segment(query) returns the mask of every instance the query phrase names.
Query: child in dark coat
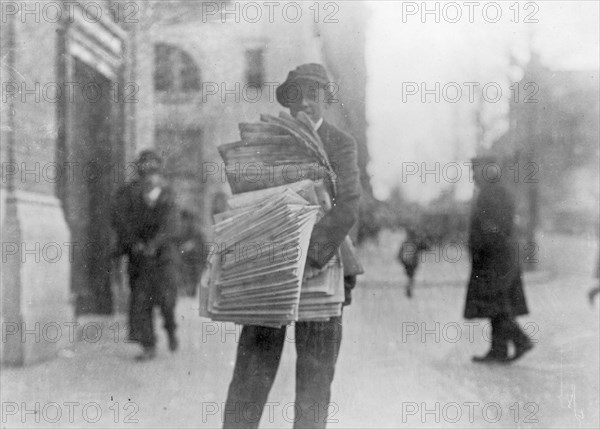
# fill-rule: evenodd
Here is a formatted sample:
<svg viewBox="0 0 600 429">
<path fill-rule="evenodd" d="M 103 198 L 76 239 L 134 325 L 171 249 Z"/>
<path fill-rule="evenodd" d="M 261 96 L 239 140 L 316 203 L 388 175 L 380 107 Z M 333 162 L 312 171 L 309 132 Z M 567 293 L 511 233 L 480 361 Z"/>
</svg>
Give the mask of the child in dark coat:
<svg viewBox="0 0 600 429">
<path fill-rule="evenodd" d="M 406 238 L 401 245 L 398 255 L 398 259 L 403 266 L 408 277 L 408 282 L 405 287 L 406 295 L 408 298 L 412 298 L 412 293 L 414 286 L 414 277 L 420 261 L 419 261 L 421 252 L 429 249 L 431 245 L 425 234 L 421 233 L 417 233 L 414 229 L 408 227 Z"/>
</svg>

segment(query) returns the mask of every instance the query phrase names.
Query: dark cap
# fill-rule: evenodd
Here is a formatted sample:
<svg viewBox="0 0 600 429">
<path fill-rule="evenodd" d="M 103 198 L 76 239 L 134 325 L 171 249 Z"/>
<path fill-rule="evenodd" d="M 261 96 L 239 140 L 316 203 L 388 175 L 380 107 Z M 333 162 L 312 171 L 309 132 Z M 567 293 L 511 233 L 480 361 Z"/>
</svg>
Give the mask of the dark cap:
<svg viewBox="0 0 600 429">
<path fill-rule="evenodd" d="M 146 162 L 152 160 L 156 161 L 160 164 L 162 164 L 162 158 L 155 152 L 151 150 L 145 150 L 141 152 L 140 151 L 137 162 L 139 163 Z"/>
<path fill-rule="evenodd" d="M 294 86 L 298 87 L 299 82 L 303 81 L 317 84 L 320 86 L 324 86 L 330 83 L 329 78 L 325 69 L 321 64 L 315 63 L 309 63 L 298 66 L 296 69 L 289 72 L 286 81 L 277 87 L 276 92 L 277 100 L 283 107 L 289 107 L 294 98 L 298 96 L 298 90 L 292 90 L 293 85 Z"/>
<path fill-rule="evenodd" d="M 147 173 L 159 171 L 162 166 L 163 159 L 155 152 L 151 150 L 145 150 L 140 153 L 136 162 L 138 169 L 139 173 L 143 175 L 143 174 L 149 174 Z M 149 162 L 153 161 L 158 164 L 158 168 L 152 168 L 148 170 L 146 165 L 144 171 L 141 170 L 142 165 L 149 163 Z"/>
</svg>

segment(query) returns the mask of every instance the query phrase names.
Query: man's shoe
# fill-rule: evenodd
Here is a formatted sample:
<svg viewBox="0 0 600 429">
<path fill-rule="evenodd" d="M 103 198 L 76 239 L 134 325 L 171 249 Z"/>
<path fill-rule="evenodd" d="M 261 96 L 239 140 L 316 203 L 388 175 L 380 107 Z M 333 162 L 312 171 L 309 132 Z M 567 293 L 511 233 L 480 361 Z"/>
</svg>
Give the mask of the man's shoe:
<svg viewBox="0 0 600 429">
<path fill-rule="evenodd" d="M 173 334 L 171 335 L 169 335 L 169 349 L 171 352 L 175 352 L 177 350 L 179 345 L 177 337 Z"/>
<path fill-rule="evenodd" d="M 529 339 L 528 341 L 520 345 L 515 345 L 515 353 L 513 357 L 512 356 L 511 361 L 515 361 L 522 357 L 523 355 L 529 351 L 534 347 L 532 342 Z"/>
<path fill-rule="evenodd" d="M 156 355 L 156 352 L 154 347 L 149 347 L 143 349 L 142 353 L 135 357 L 135 360 L 139 362 L 146 361 L 153 359 Z"/>
<path fill-rule="evenodd" d="M 474 356 L 472 359 L 473 362 L 478 363 L 506 363 L 510 361 L 507 355 L 495 352 L 490 351 L 486 355 L 482 356 Z"/>
</svg>

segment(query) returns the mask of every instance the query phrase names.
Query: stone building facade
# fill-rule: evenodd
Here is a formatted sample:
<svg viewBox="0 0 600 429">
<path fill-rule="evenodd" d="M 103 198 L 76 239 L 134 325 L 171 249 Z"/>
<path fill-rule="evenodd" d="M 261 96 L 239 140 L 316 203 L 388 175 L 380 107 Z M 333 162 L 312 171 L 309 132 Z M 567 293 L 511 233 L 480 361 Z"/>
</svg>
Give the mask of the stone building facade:
<svg viewBox="0 0 600 429">
<path fill-rule="evenodd" d="M 335 23 L 322 22 L 332 11 L 322 10 L 318 21 L 310 3 L 299 3 L 301 19 L 295 9 L 276 10 L 272 21 L 265 15 L 260 21 L 243 3 L 187 1 L 121 2 L 106 0 L 80 2 L 31 2 L 2 2 L 1 59 L 2 103 L 0 108 L 2 175 L 0 194 L 2 234 L 2 363 L 22 365 L 46 359 L 67 345 L 79 318 L 87 314 L 109 314 L 122 307 L 127 294 L 119 273 L 120 266 L 111 258 L 112 233 L 108 214 L 112 195 L 118 187 L 135 176 L 133 161 L 140 149 L 153 148 L 163 155 L 181 207 L 195 211 L 207 233 L 214 195 L 228 190 L 216 146 L 239 139 L 238 123 L 257 121 L 260 113 L 278 114 L 281 109 L 274 97 L 275 86 L 286 78 L 288 71 L 305 62 L 324 62 L 334 77 L 341 80 L 350 71 L 354 89 L 364 95 L 365 68 L 362 49 L 350 56 L 333 57 L 336 42 L 351 53 L 351 45 L 364 42 L 361 28 Z M 345 127 L 364 117 L 364 102 L 333 105 L 328 114 L 333 122 Z M 344 68 L 337 62 L 355 60 L 358 68 Z M 361 17 L 361 8 L 353 8 L 350 14 Z M 366 149 L 366 140 L 358 135 L 359 143 Z"/>
<path fill-rule="evenodd" d="M 2 107 L 1 111 L 2 167 L 1 195 L 2 217 L 2 362 L 13 364 L 31 363 L 52 355 L 71 340 L 77 314 L 91 312 L 108 313 L 112 311 L 110 264 L 110 241 L 108 211 L 111 195 L 119 181 L 117 165 L 124 165 L 127 156 L 125 106 L 120 100 L 124 86 L 124 71 L 128 66 L 128 34 L 126 28 L 109 18 L 111 3 L 105 1 L 66 5 L 57 1 L 49 7 L 43 2 L 2 2 L 2 36 L 1 55 Z"/>
</svg>

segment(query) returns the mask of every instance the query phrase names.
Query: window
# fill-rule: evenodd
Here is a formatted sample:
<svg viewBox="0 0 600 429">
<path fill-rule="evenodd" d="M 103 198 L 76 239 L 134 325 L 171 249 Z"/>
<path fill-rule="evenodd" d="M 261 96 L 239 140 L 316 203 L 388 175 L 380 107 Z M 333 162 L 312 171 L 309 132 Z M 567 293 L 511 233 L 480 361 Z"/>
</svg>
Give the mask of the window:
<svg viewBox="0 0 600 429">
<path fill-rule="evenodd" d="M 157 44 L 155 47 L 155 59 L 154 82 L 155 90 L 161 92 L 166 92 L 183 93 L 200 90 L 200 72 L 190 55 L 175 46 L 164 44 Z"/>
<path fill-rule="evenodd" d="M 246 51 L 246 77 L 247 83 L 251 85 L 262 86 L 264 79 L 264 49 L 250 49 Z"/>
</svg>

